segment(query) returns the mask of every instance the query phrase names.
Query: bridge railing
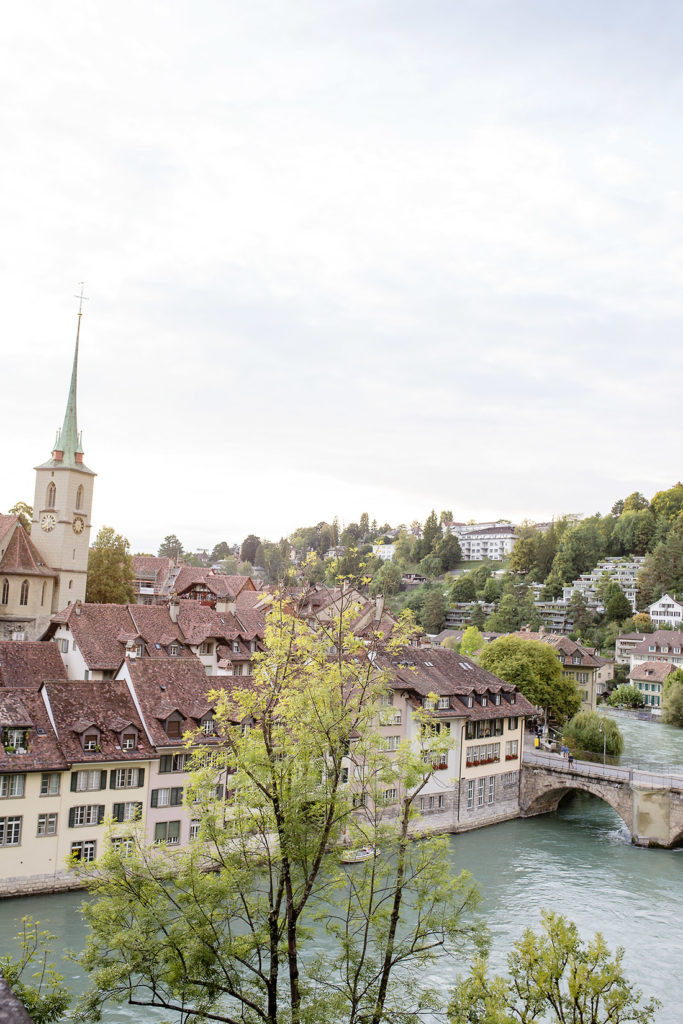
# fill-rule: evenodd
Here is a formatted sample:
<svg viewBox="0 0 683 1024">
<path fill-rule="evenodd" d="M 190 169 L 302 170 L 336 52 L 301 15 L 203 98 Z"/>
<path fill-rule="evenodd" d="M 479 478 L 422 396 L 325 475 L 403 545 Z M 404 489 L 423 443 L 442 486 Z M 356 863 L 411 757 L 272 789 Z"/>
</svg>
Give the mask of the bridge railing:
<svg viewBox="0 0 683 1024">
<path fill-rule="evenodd" d="M 536 764 L 558 771 L 614 781 L 625 782 L 631 785 L 644 786 L 648 788 L 683 789 L 683 776 L 669 775 L 645 771 L 628 767 L 619 767 L 574 759 L 570 768 L 568 759 L 559 754 L 547 753 L 540 753 L 535 750 L 525 750 L 523 763 Z"/>
</svg>

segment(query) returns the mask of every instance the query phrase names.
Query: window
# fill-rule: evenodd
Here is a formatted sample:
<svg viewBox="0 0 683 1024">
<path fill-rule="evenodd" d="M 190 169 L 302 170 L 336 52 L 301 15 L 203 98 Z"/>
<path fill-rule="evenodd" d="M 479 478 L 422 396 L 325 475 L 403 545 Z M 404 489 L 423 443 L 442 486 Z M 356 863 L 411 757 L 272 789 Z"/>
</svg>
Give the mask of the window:
<svg viewBox="0 0 683 1024">
<path fill-rule="evenodd" d="M 100 744 L 100 737 L 99 732 L 93 732 L 89 733 L 86 733 L 83 738 L 83 749 L 87 751 L 94 751 L 98 749 Z"/>
<path fill-rule="evenodd" d="M 365 793 L 356 793 L 352 795 L 352 807 L 356 808 L 365 806 Z"/>
<path fill-rule="evenodd" d="M 474 805 L 474 780 L 468 780 L 467 797 L 467 809 L 473 809 Z"/>
<path fill-rule="evenodd" d="M 69 813 L 69 828 L 73 827 L 92 826 L 101 824 L 104 818 L 105 809 L 104 805 L 82 805 L 70 808 Z"/>
<path fill-rule="evenodd" d="M 37 836 L 44 836 L 55 835 L 57 832 L 57 813 L 43 813 L 38 815 L 37 832 Z"/>
<path fill-rule="evenodd" d="M 133 853 L 134 845 L 134 841 L 132 836 L 126 836 L 122 837 L 111 837 L 111 848 L 121 856 L 129 856 Z"/>
<path fill-rule="evenodd" d="M 136 801 L 121 803 L 116 803 L 113 805 L 112 814 L 113 819 L 118 822 L 125 822 L 134 821 L 140 818 L 142 814 L 142 802 Z"/>
<path fill-rule="evenodd" d="M 482 695 L 481 700 L 481 706 L 483 707 L 487 706 L 488 702 L 488 699 L 486 695 Z"/>
<path fill-rule="evenodd" d="M 42 773 L 41 779 L 40 794 L 42 796 L 48 796 L 59 795 L 60 789 L 60 773 L 56 772 L 49 773 Z"/>
<path fill-rule="evenodd" d="M 383 736 L 381 743 L 381 749 L 385 751 L 394 751 L 398 749 L 401 738 L 399 735 Z"/>
<path fill-rule="evenodd" d="M 168 647 L 168 652 L 170 656 L 174 657 L 179 655 L 180 648 L 178 644 L 174 643 Z"/>
<path fill-rule="evenodd" d="M 509 717 L 508 720 L 508 726 L 509 730 L 516 730 L 518 727 L 518 717 Z"/>
<path fill-rule="evenodd" d="M 84 770 L 71 773 L 71 792 L 77 792 L 92 791 L 106 789 L 107 785 L 107 772 L 99 770 Z"/>
<path fill-rule="evenodd" d="M 136 788 L 144 784 L 144 768 L 132 767 L 134 768 L 122 768 L 112 770 L 110 776 L 110 789 Z"/>
<path fill-rule="evenodd" d="M 580 655 L 574 655 L 572 658 L 572 664 L 575 665 L 579 665 L 582 663 L 582 659 Z"/>
<path fill-rule="evenodd" d="M 466 699 L 466 704 L 468 708 L 474 707 L 473 706 L 473 699 L 474 701 L 473 695 L 468 695 Z"/>
<path fill-rule="evenodd" d="M 506 742 L 506 751 L 505 755 L 507 760 L 516 759 L 518 755 L 518 740 L 514 740 Z"/>
<path fill-rule="evenodd" d="M 135 657 L 139 658 L 143 657 L 144 653 L 144 643 L 135 643 Z"/>
<path fill-rule="evenodd" d="M 95 860 L 96 852 L 96 840 L 87 840 L 80 842 L 75 842 L 71 844 L 71 857 L 73 861 L 91 862 Z"/>
<path fill-rule="evenodd" d="M 23 754 L 27 752 L 28 748 L 28 730 L 21 728 L 4 728 L 2 738 L 5 752 L 9 754 Z"/>
<path fill-rule="evenodd" d="M 21 585 L 20 592 L 20 605 L 25 606 L 28 604 L 29 588 L 29 584 L 28 580 L 24 580 Z"/>
<path fill-rule="evenodd" d="M 393 803 L 397 801 L 398 792 L 396 788 L 391 788 L 384 791 L 384 797 L 385 801 L 389 803 Z"/>
<path fill-rule="evenodd" d="M 478 806 L 483 806 L 485 801 L 485 790 L 486 778 L 481 778 L 477 780 L 477 802 Z"/>
<path fill-rule="evenodd" d="M 2 583 L 2 587 L 0 599 L 0 604 L 4 605 L 8 605 L 9 595 L 9 581 L 5 578 Z"/>
<path fill-rule="evenodd" d="M 438 703 L 438 709 L 446 709 L 450 708 L 450 698 L 446 696 L 447 697 L 440 697 Z"/>
<path fill-rule="evenodd" d="M 76 510 L 82 509 L 83 505 L 84 489 L 82 485 L 79 486 L 76 493 L 76 505 L 75 503 Z"/>
<path fill-rule="evenodd" d="M 517 772 L 507 772 L 502 776 L 504 785 L 511 785 L 515 784 L 517 780 L 518 774 Z"/>
<path fill-rule="evenodd" d="M 0 817 L 0 846 L 17 846 L 21 844 L 22 816 L 8 816 L 6 817 Z"/>
<path fill-rule="evenodd" d="M 189 755 L 185 753 L 164 755 L 160 758 L 159 769 L 159 773 L 166 773 L 184 771 L 188 770 L 187 766 Z"/>
<path fill-rule="evenodd" d="M 388 707 L 393 705 L 393 700 L 394 698 L 393 693 L 384 693 L 379 698 L 379 705 L 382 707 Z"/>
<path fill-rule="evenodd" d="M 165 731 L 170 738 L 181 738 L 181 719 L 177 717 L 173 717 L 166 720 L 165 727 Z"/>
<path fill-rule="evenodd" d="M 56 502 L 56 487 L 53 481 L 48 484 L 46 492 L 46 508 L 50 509 L 55 508 Z"/>
<path fill-rule="evenodd" d="M 206 641 L 199 645 L 199 655 L 211 655 L 213 652 L 213 643 Z"/>
<path fill-rule="evenodd" d="M 164 842 L 170 845 L 178 845 L 180 836 L 180 820 L 175 821 L 159 822 L 155 825 L 155 843 L 159 843 Z"/>
<path fill-rule="evenodd" d="M 62 653 L 68 653 L 69 646 L 68 639 L 62 638 L 57 639 L 57 644 L 58 650 Z"/>
<path fill-rule="evenodd" d="M 213 717 L 207 717 L 201 721 L 201 725 L 202 731 L 205 735 L 214 735 L 214 725 L 215 725 Z"/>
<path fill-rule="evenodd" d="M 494 802 L 495 796 L 495 776 L 491 776 L 488 780 L 488 803 L 491 804 Z"/>
<path fill-rule="evenodd" d="M 192 841 L 196 840 L 199 836 L 200 826 L 200 819 L 193 819 L 190 821 L 189 832 L 189 840 Z"/>
<path fill-rule="evenodd" d="M 497 693 L 493 695 L 493 701 L 494 705 L 500 705 L 501 699 L 500 693 Z"/>
<path fill-rule="evenodd" d="M 121 744 L 122 750 L 130 750 L 135 748 L 137 744 L 137 733 L 132 732 L 130 733 L 124 733 L 121 740 Z"/>
<path fill-rule="evenodd" d="M 232 643 L 232 649 L 233 653 L 240 653 L 240 645 L 238 640 L 234 640 Z"/>
<path fill-rule="evenodd" d="M 0 775 L 0 798 L 6 798 L 23 797 L 25 789 L 25 774 L 8 774 L 6 775 Z"/>
<path fill-rule="evenodd" d="M 151 807 L 178 806 L 182 804 L 183 796 L 183 787 L 170 787 L 152 790 L 151 795 Z"/>
</svg>

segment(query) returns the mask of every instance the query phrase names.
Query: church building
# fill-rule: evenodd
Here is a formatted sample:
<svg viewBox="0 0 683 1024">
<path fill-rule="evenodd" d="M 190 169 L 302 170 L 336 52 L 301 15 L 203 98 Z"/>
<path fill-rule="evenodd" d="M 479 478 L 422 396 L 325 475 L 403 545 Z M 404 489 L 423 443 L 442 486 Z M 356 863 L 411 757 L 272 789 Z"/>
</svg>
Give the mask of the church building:
<svg viewBox="0 0 683 1024">
<path fill-rule="evenodd" d="M 93 488 L 95 473 L 84 464 L 82 444 L 77 424 L 77 378 L 81 315 L 80 309 L 71 380 L 64 419 L 49 460 L 37 466 L 32 525 L 30 535 L 17 515 L 0 515 L 0 639 L 29 640 L 39 638 L 48 626 L 51 615 L 78 600 L 85 601 Z"/>
</svg>

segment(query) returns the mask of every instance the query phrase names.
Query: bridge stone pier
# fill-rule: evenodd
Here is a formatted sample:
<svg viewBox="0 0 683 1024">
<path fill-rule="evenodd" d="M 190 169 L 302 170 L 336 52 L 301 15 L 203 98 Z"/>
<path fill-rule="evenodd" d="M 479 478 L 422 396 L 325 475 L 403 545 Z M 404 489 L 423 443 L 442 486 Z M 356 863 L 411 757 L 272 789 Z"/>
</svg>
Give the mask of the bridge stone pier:
<svg viewBox="0 0 683 1024">
<path fill-rule="evenodd" d="M 610 805 L 624 821 L 634 842 L 649 846 L 672 847 L 683 843 L 683 776 L 664 775 L 627 768 L 606 766 L 589 762 L 575 761 L 571 768 L 563 756 L 525 751 L 520 783 L 520 813 L 523 818 L 556 811 L 561 799 L 570 792 L 578 790 L 598 797 Z"/>
</svg>

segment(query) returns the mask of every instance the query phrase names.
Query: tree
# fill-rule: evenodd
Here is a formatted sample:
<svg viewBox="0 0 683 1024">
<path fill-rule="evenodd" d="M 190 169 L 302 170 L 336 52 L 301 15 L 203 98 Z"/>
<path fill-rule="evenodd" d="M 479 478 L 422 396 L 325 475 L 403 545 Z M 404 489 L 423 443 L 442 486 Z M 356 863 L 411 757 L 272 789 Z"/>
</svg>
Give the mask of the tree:
<svg viewBox="0 0 683 1024">
<path fill-rule="evenodd" d="M 88 561 L 86 596 L 86 602 L 123 604 L 135 602 L 135 591 L 133 586 L 134 574 L 129 543 L 122 535 L 116 534 L 113 528 L 104 526 L 100 529 L 89 552 Z"/>
<path fill-rule="evenodd" d="M 643 995 L 627 980 L 623 966 L 624 949 L 618 948 L 612 956 L 600 932 L 590 942 L 582 942 L 575 924 L 561 915 L 543 909 L 541 913 L 541 931 L 536 933 L 527 928 L 507 957 L 509 976 L 489 976 L 487 959 L 479 958 L 468 977 L 459 980 L 449 1008 L 449 1024 L 530 1024 L 535 1021 L 550 1024 L 646 1024 L 652 1021 L 660 1002 L 652 998 L 642 1005 Z"/>
<path fill-rule="evenodd" d="M 484 586 L 483 595 L 484 600 L 489 603 L 492 603 L 498 600 L 501 596 L 501 584 L 491 576 L 486 581 Z"/>
<path fill-rule="evenodd" d="M 231 556 L 232 554 L 232 547 L 225 541 L 216 543 L 209 557 L 209 560 L 211 564 L 217 563 Z"/>
<path fill-rule="evenodd" d="M 10 955 L 0 956 L 0 970 L 14 993 L 24 1006 L 34 1024 L 48 1024 L 62 1019 L 71 1002 L 71 995 L 63 983 L 63 976 L 57 973 L 51 962 L 51 947 L 57 936 L 45 931 L 39 931 L 40 922 L 29 916 L 21 918 L 22 932 L 17 936 L 21 949 L 21 954 L 17 960 Z M 33 981 L 24 980 L 24 975 L 28 970 Z"/>
<path fill-rule="evenodd" d="M 585 598 L 581 591 L 575 590 L 572 593 L 567 606 L 567 615 L 572 621 L 574 630 L 580 635 L 585 635 L 590 626 L 595 620 L 595 614 L 589 609 Z"/>
<path fill-rule="evenodd" d="M 673 592 L 683 589 L 683 537 L 680 533 L 673 531 L 650 552 L 646 556 L 637 579 L 639 604 L 641 608 L 647 607 L 666 591 Z"/>
<path fill-rule="evenodd" d="M 642 493 L 636 491 L 629 495 L 623 502 L 623 512 L 631 512 L 645 510 L 649 508 L 649 502 Z"/>
<path fill-rule="evenodd" d="M 158 550 L 158 557 L 167 557 L 176 560 L 181 558 L 184 552 L 182 543 L 175 534 L 170 534 L 165 537 Z"/>
<path fill-rule="evenodd" d="M 467 656 L 471 657 L 483 648 L 485 641 L 484 637 L 479 629 L 475 626 L 469 626 L 464 632 L 460 645 L 460 651 Z"/>
<path fill-rule="evenodd" d="M 220 568 L 223 573 L 230 575 L 237 574 L 239 562 L 236 555 L 228 555 L 220 561 Z"/>
<path fill-rule="evenodd" d="M 247 536 L 242 543 L 240 550 L 240 561 L 247 561 L 253 564 L 255 563 L 256 552 L 260 545 L 260 538 L 252 534 Z"/>
<path fill-rule="evenodd" d="M 84 1005 L 94 1019 L 105 1001 L 182 1010 L 183 1020 L 260 1021 L 264 1024 L 377 1024 L 391 1020 L 414 1020 L 418 1008 L 433 1008 L 426 972 L 437 970 L 439 959 L 480 938 L 480 926 L 469 917 L 479 897 L 468 874 L 451 875 L 445 836 L 412 843 L 410 832 L 418 796 L 435 770 L 421 743 L 416 750 L 406 743 L 388 757 L 375 730 L 390 678 L 381 670 L 384 654 L 401 649 L 374 636 L 368 648 L 350 629 L 357 610 L 348 608 L 337 621 L 313 631 L 276 603 L 268 617 L 264 646 L 248 685 L 238 679 L 209 697 L 215 705 L 216 737 L 212 765 L 195 766 L 187 796 L 199 820 L 199 837 L 189 848 L 172 851 L 144 844 L 139 826 L 130 827 L 130 849 L 109 847 L 97 865 L 82 865 L 92 896 L 85 911 L 91 930 L 82 963 L 93 979 Z M 354 846 L 372 845 L 383 854 L 347 871 L 326 853 L 338 844 L 345 831 Z M 418 714 L 418 731 L 431 754 L 447 749 L 451 741 L 429 729 L 430 712 Z M 232 767 L 230 804 L 215 800 L 215 770 Z M 317 921 L 327 934 L 322 946 L 310 927 Z M 387 787 L 398 790 L 399 803 L 393 806 Z"/>
<path fill-rule="evenodd" d="M 436 516 L 435 510 L 432 510 L 424 525 L 422 540 L 422 557 L 432 553 L 436 545 L 442 536 L 442 527 Z"/>
<path fill-rule="evenodd" d="M 368 513 L 365 512 L 361 514 L 359 522 L 359 529 L 361 538 L 364 539 L 367 537 L 370 532 L 370 526 Z"/>
<path fill-rule="evenodd" d="M 633 616 L 633 623 L 634 631 L 645 633 L 652 633 L 656 630 L 653 622 L 649 615 L 645 613 L 638 613 Z"/>
<path fill-rule="evenodd" d="M 573 716 L 580 708 L 580 696 L 575 683 L 562 675 L 561 665 L 552 647 L 543 642 L 514 637 L 500 637 L 484 648 L 479 660 L 479 665 L 517 687 L 529 700 L 562 722 Z"/>
<path fill-rule="evenodd" d="M 671 677 L 668 678 L 662 697 L 662 714 L 661 719 L 663 723 L 683 728 L 683 683 L 679 681 L 670 682 Z"/>
<path fill-rule="evenodd" d="M 648 509 L 637 511 L 625 511 L 620 517 L 615 525 L 614 536 L 619 543 L 622 554 L 644 555 L 648 549 L 656 531 L 656 516 Z"/>
<path fill-rule="evenodd" d="M 418 569 L 420 573 L 430 578 L 435 578 L 441 575 L 443 571 L 441 560 L 435 554 L 430 554 L 421 559 L 418 566 Z"/>
<path fill-rule="evenodd" d="M 642 694 L 636 686 L 623 684 L 617 687 L 610 695 L 608 699 L 609 706 L 618 707 L 623 706 L 631 708 L 635 708 L 642 707 L 644 702 Z"/>
<path fill-rule="evenodd" d="M 679 482 L 668 490 L 658 492 L 651 498 L 650 507 L 657 517 L 662 517 L 669 521 L 673 521 L 683 509 L 683 483 Z"/>
<path fill-rule="evenodd" d="M 624 744 L 623 737 L 615 721 L 594 711 L 579 711 L 563 729 L 563 738 L 572 740 L 576 749 L 601 754 L 605 751 L 612 756 L 618 756 L 623 752 Z"/>
<path fill-rule="evenodd" d="M 402 576 L 401 568 L 392 561 L 384 561 L 380 568 L 374 577 L 370 589 L 370 593 L 374 596 L 380 594 L 386 598 L 399 592 Z"/>
<path fill-rule="evenodd" d="M 17 515 L 25 529 L 30 533 L 33 516 L 33 507 L 22 501 L 18 501 L 8 510 L 8 514 L 13 515 Z"/>
<path fill-rule="evenodd" d="M 456 578 L 451 589 L 451 599 L 455 602 L 468 602 L 476 600 L 477 595 L 475 583 L 472 577 L 471 573 L 464 573 Z"/>
<path fill-rule="evenodd" d="M 443 595 L 440 590 L 436 589 L 429 592 L 425 598 L 421 618 L 421 623 L 426 632 L 432 634 L 437 634 L 444 628 L 445 622 L 445 607 Z"/>
<path fill-rule="evenodd" d="M 605 619 L 607 622 L 614 621 L 620 621 L 631 616 L 633 611 L 630 603 L 621 589 L 619 587 L 618 592 L 614 592 L 608 601 L 605 610 Z"/>
<path fill-rule="evenodd" d="M 449 571 L 455 568 L 460 562 L 462 558 L 462 553 L 460 544 L 457 537 L 453 534 L 446 534 L 436 545 L 434 552 L 441 562 L 444 571 Z"/>
</svg>

